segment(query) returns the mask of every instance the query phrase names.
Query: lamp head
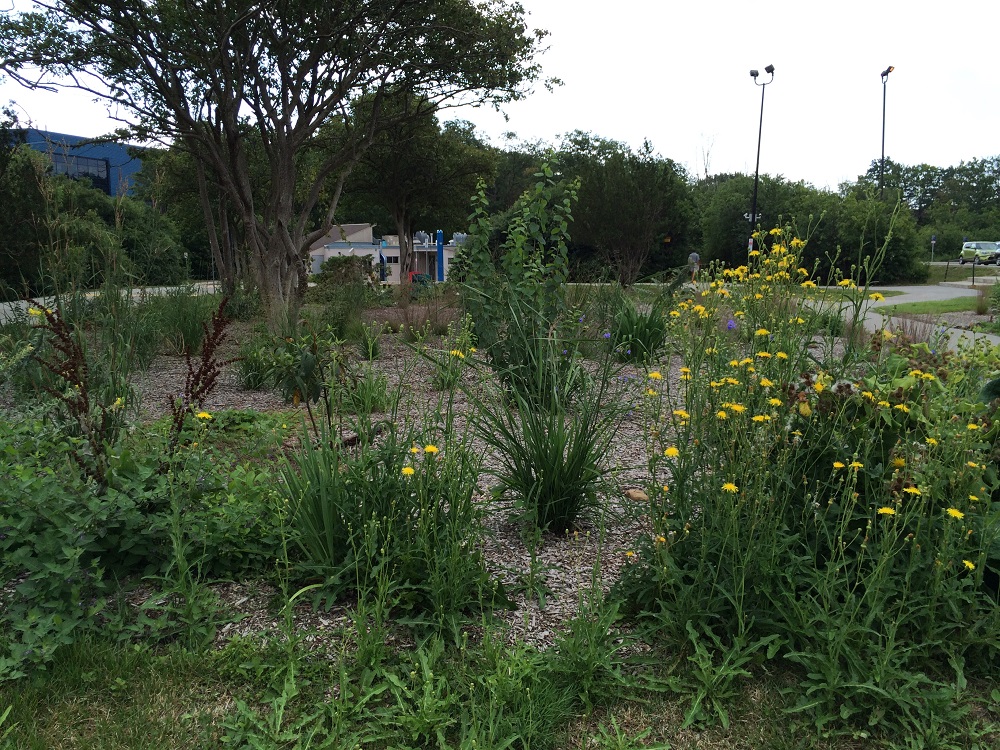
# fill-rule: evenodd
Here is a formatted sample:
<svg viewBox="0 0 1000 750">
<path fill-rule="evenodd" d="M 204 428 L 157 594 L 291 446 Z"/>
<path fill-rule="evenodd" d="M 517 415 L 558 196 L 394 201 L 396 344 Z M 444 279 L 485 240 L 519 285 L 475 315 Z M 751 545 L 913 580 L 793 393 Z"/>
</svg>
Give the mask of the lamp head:
<svg viewBox="0 0 1000 750">
<path fill-rule="evenodd" d="M 881 74 L 881 78 L 884 80 L 887 78 L 890 73 L 894 71 L 894 66 L 889 65 Z"/>
<path fill-rule="evenodd" d="M 765 67 L 765 72 L 773 76 L 775 69 L 773 65 L 769 65 Z"/>
<path fill-rule="evenodd" d="M 753 68 L 750 72 L 751 77 L 755 79 L 757 78 L 759 74 L 758 70 L 754 69 Z"/>
</svg>

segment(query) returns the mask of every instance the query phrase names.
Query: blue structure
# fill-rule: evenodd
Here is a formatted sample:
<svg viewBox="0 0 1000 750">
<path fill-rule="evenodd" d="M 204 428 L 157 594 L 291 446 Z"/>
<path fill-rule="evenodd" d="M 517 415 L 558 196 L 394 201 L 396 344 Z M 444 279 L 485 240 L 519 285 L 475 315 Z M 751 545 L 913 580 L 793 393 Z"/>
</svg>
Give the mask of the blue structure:
<svg viewBox="0 0 1000 750">
<path fill-rule="evenodd" d="M 130 146 L 118 143 L 96 143 L 90 138 L 28 128 L 21 131 L 28 146 L 49 156 L 52 161 L 54 174 L 65 174 L 75 179 L 89 179 L 94 186 L 111 196 L 130 194 L 135 174 L 142 166 L 141 160 L 132 156 L 129 152 Z"/>
</svg>

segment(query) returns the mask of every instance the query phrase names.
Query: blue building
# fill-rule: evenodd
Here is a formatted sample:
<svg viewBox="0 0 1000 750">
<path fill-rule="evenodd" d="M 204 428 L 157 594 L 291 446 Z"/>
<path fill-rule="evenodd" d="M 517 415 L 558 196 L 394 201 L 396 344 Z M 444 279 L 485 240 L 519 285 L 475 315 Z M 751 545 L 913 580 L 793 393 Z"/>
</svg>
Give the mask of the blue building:
<svg viewBox="0 0 1000 750">
<path fill-rule="evenodd" d="M 130 146 L 118 143 L 97 143 L 85 137 L 27 128 L 22 131 L 26 144 L 32 148 L 48 155 L 52 160 L 54 174 L 65 174 L 73 178 L 87 178 L 97 188 L 112 196 L 127 194 L 131 191 L 135 173 L 142 167 L 141 160 L 129 153 Z"/>
</svg>

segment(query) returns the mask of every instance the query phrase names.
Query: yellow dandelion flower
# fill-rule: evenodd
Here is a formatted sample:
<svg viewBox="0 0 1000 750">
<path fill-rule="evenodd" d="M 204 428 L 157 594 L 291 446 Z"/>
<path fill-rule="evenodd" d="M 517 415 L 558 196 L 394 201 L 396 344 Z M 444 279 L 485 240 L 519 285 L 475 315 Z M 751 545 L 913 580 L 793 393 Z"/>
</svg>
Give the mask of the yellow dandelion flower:
<svg viewBox="0 0 1000 750">
<path fill-rule="evenodd" d="M 34 307 L 29 307 L 27 312 L 30 315 L 35 317 L 42 316 L 43 312 L 39 309 Z"/>
<path fill-rule="evenodd" d="M 203 420 L 210 420 L 213 418 L 211 414 L 206 411 L 201 411 L 196 414 L 196 418 Z"/>
<path fill-rule="evenodd" d="M 683 374 L 690 374 L 691 372 L 690 368 L 684 366 L 680 368 L 680 373 Z"/>
<path fill-rule="evenodd" d="M 975 570 L 976 566 L 972 561 L 966 560 L 963 559 L 963 565 L 970 571 L 971 571 Z"/>
<path fill-rule="evenodd" d="M 724 420 L 728 418 L 728 413 L 724 410 L 720 410 L 716 413 L 716 417 L 721 420 Z"/>
<path fill-rule="evenodd" d="M 816 288 L 816 283 L 810 280 L 808 280 L 801 283 L 800 286 L 807 289 Z"/>
<path fill-rule="evenodd" d="M 414 468 L 410 466 L 406 466 L 402 468 L 401 473 L 405 476 L 412 476 L 415 472 Z"/>
<path fill-rule="evenodd" d="M 738 414 L 742 414 L 746 411 L 746 407 L 744 405 L 737 403 L 732 403 L 734 404 L 729 404 L 729 408 L 734 412 Z"/>
<path fill-rule="evenodd" d="M 457 349 L 450 350 L 450 355 L 457 358 L 461 359 L 465 359 L 465 354 L 461 351 Z"/>
<path fill-rule="evenodd" d="M 416 454 L 420 452 L 420 448 L 417 446 L 412 446 L 409 452 L 412 454 Z"/>
<path fill-rule="evenodd" d="M 821 381 L 817 381 L 814 385 L 814 389 L 816 393 L 822 393 L 825 389 L 825 384 Z"/>
<path fill-rule="evenodd" d="M 870 391 L 863 391 L 861 394 L 862 396 L 870 401 L 874 401 L 875 399 L 874 394 Z"/>
<path fill-rule="evenodd" d="M 782 351 L 778 351 L 775 355 L 778 359 L 782 360 L 786 360 L 789 358 L 788 354 Z"/>
<path fill-rule="evenodd" d="M 727 482 L 722 485 L 722 490 L 729 493 L 734 493 L 738 492 L 738 487 L 735 483 L 731 482 Z"/>
<path fill-rule="evenodd" d="M 901 457 L 895 457 L 892 462 L 893 467 L 898 468 L 905 467 L 906 463 L 905 458 Z"/>
<path fill-rule="evenodd" d="M 972 423 L 970 423 L 966 426 L 968 430 L 973 431 L 980 429 L 980 425 Z"/>
<path fill-rule="evenodd" d="M 767 402 L 772 406 L 780 406 L 784 403 L 780 399 L 775 397 L 776 398 L 770 398 Z"/>
<path fill-rule="evenodd" d="M 849 279 L 845 279 L 838 282 L 837 286 L 846 288 L 854 286 L 854 282 Z"/>
<path fill-rule="evenodd" d="M 654 397 L 658 395 L 658 393 L 655 389 L 649 388 L 648 388 L 646 392 L 646 396 Z"/>
<path fill-rule="evenodd" d="M 955 519 L 959 520 L 963 518 L 965 514 L 957 508 L 949 507 L 946 511 L 947 515 Z"/>
<path fill-rule="evenodd" d="M 657 544 L 663 544 L 666 542 L 666 538 L 662 535 L 658 535 L 655 540 Z"/>
<path fill-rule="evenodd" d="M 664 456 L 670 458 L 674 458 L 679 457 L 680 453 L 678 448 L 674 446 L 669 446 L 664 452 Z"/>
<path fill-rule="evenodd" d="M 772 357 L 771 353 L 766 351 L 756 352 L 756 357 L 764 359 L 768 359 Z"/>
<path fill-rule="evenodd" d="M 833 468 L 836 469 L 842 469 L 846 466 L 843 462 L 839 461 L 835 461 L 833 464 Z"/>
<path fill-rule="evenodd" d="M 881 400 L 877 402 L 877 406 L 884 408 L 888 408 L 891 406 L 890 402 L 883 400 Z"/>
<path fill-rule="evenodd" d="M 753 250 L 748 253 L 748 257 L 759 257 L 761 253 L 757 250 Z"/>
<path fill-rule="evenodd" d="M 771 332 L 767 329 L 762 327 L 756 330 L 755 333 L 756 336 L 765 336 L 770 335 Z"/>
<path fill-rule="evenodd" d="M 765 377 L 760 379 L 759 384 L 763 387 L 771 387 L 775 384 L 769 379 Z"/>
<path fill-rule="evenodd" d="M 885 298 L 883 294 L 875 292 L 869 295 L 869 298 L 874 301 L 883 301 Z"/>
<path fill-rule="evenodd" d="M 883 506 L 878 509 L 877 512 L 880 515 L 895 515 L 896 513 L 895 509 L 887 506 Z"/>
<path fill-rule="evenodd" d="M 690 418 L 690 414 L 685 410 L 681 409 L 677 409 L 671 413 L 681 419 L 685 419 L 685 420 Z"/>
<path fill-rule="evenodd" d="M 854 461 L 849 464 L 849 468 L 856 470 L 863 468 L 863 464 L 862 463 L 857 461 Z"/>
<path fill-rule="evenodd" d="M 626 558 L 632 558 L 635 556 L 635 552 L 631 550 L 630 550 L 625 553 Z"/>
<path fill-rule="evenodd" d="M 432 454 L 438 453 L 439 449 L 433 444 L 429 444 L 424 447 L 425 453 Z"/>
<path fill-rule="evenodd" d="M 912 486 L 907 487 L 903 488 L 903 492 L 913 495 L 918 496 L 922 494 L 921 490 L 919 488 Z"/>
<path fill-rule="evenodd" d="M 657 380 L 661 380 L 662 378 L 662 374 L 658 371 L 653 371 L 648 374 L 648 378 L 650 379 Z"/>
<path fill-rule="evenodd" d="M 904 413 L 909 413 L 910 409 L 909 408 L 906 404 L 898 404 L 893 407 L 893 408 L 900 411 Z"/>
<path fill-rule="evenodd" d="M 771 420 L 771 415 L 754 415 L 751 420 L 758 423 L 766 422 Z"/>
<path fill-rule="evenodd" d="M 675 318 L 680 317 L 681 313 L 677 310 L 671 310 L 669 313 L 670 317 L 674 317 Z"/>
<path fill-rule="evenodd" d="M 979 497 L 973 494 L 969 494 L 969 500 L 975 502 L 979 500 Z"/>
<path fill-rule="evenodd" d="M 966 465 L 971 468 L 979 469 L 979 464 L 975 462 L 971 461 L 968 461 Z"/>
</svg>

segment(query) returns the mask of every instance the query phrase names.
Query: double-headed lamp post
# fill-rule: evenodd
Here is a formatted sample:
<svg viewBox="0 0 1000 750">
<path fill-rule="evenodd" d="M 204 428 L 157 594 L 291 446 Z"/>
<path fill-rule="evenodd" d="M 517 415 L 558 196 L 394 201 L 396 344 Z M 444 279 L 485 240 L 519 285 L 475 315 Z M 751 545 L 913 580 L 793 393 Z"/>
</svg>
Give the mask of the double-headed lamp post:
<svg viewBox="0 0 1000 750">
<path fill-rule="evenodd" d="M 760 119 L 759 126 L 757 155 L 751 211 L 749 217 L 751 228 L 751 242 L 757 219 L 757 204 L 759 177 L 759 167 L 764 99 L 766 85 L 773 81 L 775 68 L 772 64 L 765 67 L 765 73 L 770 74 L 770 79 L 765 82 L 758 81 L 759 72 L 755 69 L 751 70 L 750 74 L 756 84 L 762 88 Z"/>
<path fill-rule="evenodd" d="M 890 65 L 885 70 L 881 72 L 881 79 L 883 87 L 882 145 L 879 176 L 880 199 L 882 198 L 883 192 L 883 183 L 885 159 L 885 134 L 886 112 L 886 85 L 889 74 L 894 71 L 894 67 Z"/>
</svg>

